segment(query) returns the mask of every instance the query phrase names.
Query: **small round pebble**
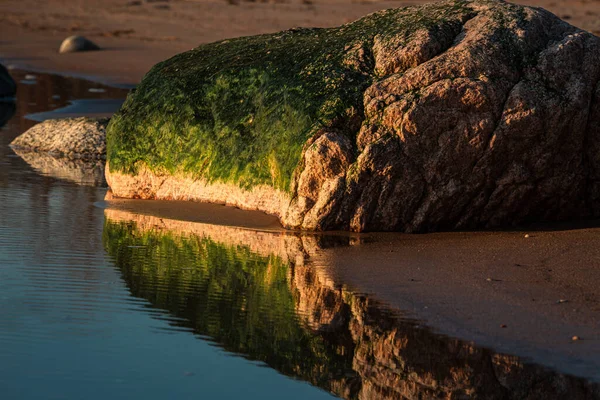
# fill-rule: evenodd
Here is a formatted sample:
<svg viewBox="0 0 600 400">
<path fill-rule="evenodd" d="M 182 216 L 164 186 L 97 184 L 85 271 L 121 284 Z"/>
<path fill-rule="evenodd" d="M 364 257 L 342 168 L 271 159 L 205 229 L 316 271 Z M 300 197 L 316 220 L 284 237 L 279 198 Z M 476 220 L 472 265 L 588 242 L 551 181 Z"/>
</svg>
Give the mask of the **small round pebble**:
<svg viewBox="0 0 600 400">
<path fill-rule="evenodd" d="M 67 53 L 98 50 L 101 48 L 100 47 L 88 39 L 84 37 L 80 36 L 70 36 L 63 41 L 59 49 L 60 54 Z"/>
</svg>

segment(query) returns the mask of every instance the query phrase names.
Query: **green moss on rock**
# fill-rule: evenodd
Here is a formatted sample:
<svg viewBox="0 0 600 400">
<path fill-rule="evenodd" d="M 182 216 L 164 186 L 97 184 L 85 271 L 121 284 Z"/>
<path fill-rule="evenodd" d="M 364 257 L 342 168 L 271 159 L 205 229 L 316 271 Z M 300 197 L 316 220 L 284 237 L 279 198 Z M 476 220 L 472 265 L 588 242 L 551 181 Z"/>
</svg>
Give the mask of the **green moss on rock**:
<svg viewBox="0 0 600 400">
<path fill-rule="evenodd" d="M 395 9 L 375 13 L 353 23 L 330 29 L 295 29 L 273 34 L 239 38 L 203 45 L 158 64 L 147 74 L 135 92 L 130 95 L 120 112 L 112 120 L 108 129 L 108 159 L 112 170 L 133 174 L 143 165 L 155 172 L 173 174 L 182 173 L 207 180 L 234 183 L 246 189 L 263 183 L 289 193 L 293 174 L 300 160 L 304 144 L 322 128 L 343 125 L 348 110 L 358 110 L 362 117 L 363 92 L 377 76 L 373 68 L 371 49 L 375 37 L 383 41 L 388 38 L 408 40 L 417 29 L 437 29 L 444 24 L 455 23 L 470 11 L 468 1 L 451 1 L 425 7 Z M 358 133 L 351 129 L 342 129 L 343 133 L 353 137 Z"/>
</svg>

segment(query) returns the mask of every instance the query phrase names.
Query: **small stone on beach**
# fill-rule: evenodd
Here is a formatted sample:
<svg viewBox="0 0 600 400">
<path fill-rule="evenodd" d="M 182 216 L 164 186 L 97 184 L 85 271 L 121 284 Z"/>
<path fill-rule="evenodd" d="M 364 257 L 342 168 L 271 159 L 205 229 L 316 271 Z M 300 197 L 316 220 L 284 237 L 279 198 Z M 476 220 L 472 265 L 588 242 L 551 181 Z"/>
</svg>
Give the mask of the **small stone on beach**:
<svg viewBox="0 0 600 400">
<path fill-rule="evenodd" d="M 84 37 L 80 36 L 70 36 L 63 41 L 58 52 L 62 54 L 76 52 L 89 51 L 100 50 L 100 47 L 88 39 Z"/>
</svg>

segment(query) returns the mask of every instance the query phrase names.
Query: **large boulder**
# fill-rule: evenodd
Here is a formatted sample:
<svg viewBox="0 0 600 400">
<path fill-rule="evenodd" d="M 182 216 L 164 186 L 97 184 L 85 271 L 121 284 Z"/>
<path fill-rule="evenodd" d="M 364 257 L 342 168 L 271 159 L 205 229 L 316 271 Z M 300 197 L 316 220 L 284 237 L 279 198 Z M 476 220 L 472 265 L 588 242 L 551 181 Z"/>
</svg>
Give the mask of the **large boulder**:
<svg viewBox="0 0 600 400">
<path fill-rule="evenodd" d="M 16 83 L 10 75 L 7 69 L 0 63 L 0 101 L 2 98 L 6 98 L 14 96 L 16 92 Z"/>
<path fill-rule="evenodd" d="M 108 126 L 107 180 L 116 196 L 225 202 L 243 208 L 258 209 L 277 215 L 286 227 L 309 229 L 394 230 L 410 232 L 508 226 L 528 221 L 600 216 L 600 38 L 572 26 L 543 9 L 519 6 L 495 0 L 466 1 L 454 0 L 375 13 L 348 25 L 330 29 L 294 29 L 280 33 L 227 40 L 201 46 L 154 66 Z"/>
</svg>

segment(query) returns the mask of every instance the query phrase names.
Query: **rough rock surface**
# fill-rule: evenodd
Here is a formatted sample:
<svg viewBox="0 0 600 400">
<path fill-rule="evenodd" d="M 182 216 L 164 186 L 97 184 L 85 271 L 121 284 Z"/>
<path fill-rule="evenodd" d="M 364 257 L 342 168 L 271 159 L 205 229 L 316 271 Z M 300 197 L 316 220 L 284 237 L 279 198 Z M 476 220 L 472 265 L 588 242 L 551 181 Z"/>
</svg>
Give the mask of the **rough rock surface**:
<svg viewBox="0 0 600 400">
<path fill-rule="evenodd" d="M 63 41 L 59 49 L 59 53 L 69 53 L 76 52 L 89 51 L 100 50 L 100 47 L 93 42 L 86 38 L 81 36 L 70 36 Z"/>
<path fill-rule="evenodd" d="M 11 146 L 22 151 L 43 152 L 48 153 L 54 156 L 64 157 L 72 159 L 106 159 L 106 127 L 109 120 L 105 118 L 92 118 L 80 117 L 62 119 L 46 120 L 34 126 L 24 133 L 13 140 Z"/>
<path fill-rule="evenodd" d="M 0 99 L 7 97 L 11 97 L 15 95 L 16 91 L 16 84 L 8 72 L 8 70 L 0 63 Z"/>
<path fill-rule="evenodd" d="M 414 232 L 454 229 L 505 227 L 528 221 L 600 216 L 600 38 L 572 26 L 543 9 L 518 6 L 495 0 L 464 1 L 454 0 L 423 6 L 378 12 L 353 23 L 331 29 L 302 29 L 205 45 L 155 66 L 109 125 L 107 181 L 117 197 L 207 199 L 202 191 L 189 190 L 189 180 L 230 185 L 235 198 L 224 201 L 241 207 L 262 209 L 279 216 L 285 226 L 304 229 L 391 230 Z M 285 192 L 286 200 L 261 198 L 262 203 L 283 205 L 274 210 L 261 208 L 256 201 L 245 201 L 253 186 L 273 186 L 273 197 Z M 161 181 L 179 182 L 182 195 L 161 196 Z M 142 170 L 146 179 L 132 179 Z"/>
</svg>

